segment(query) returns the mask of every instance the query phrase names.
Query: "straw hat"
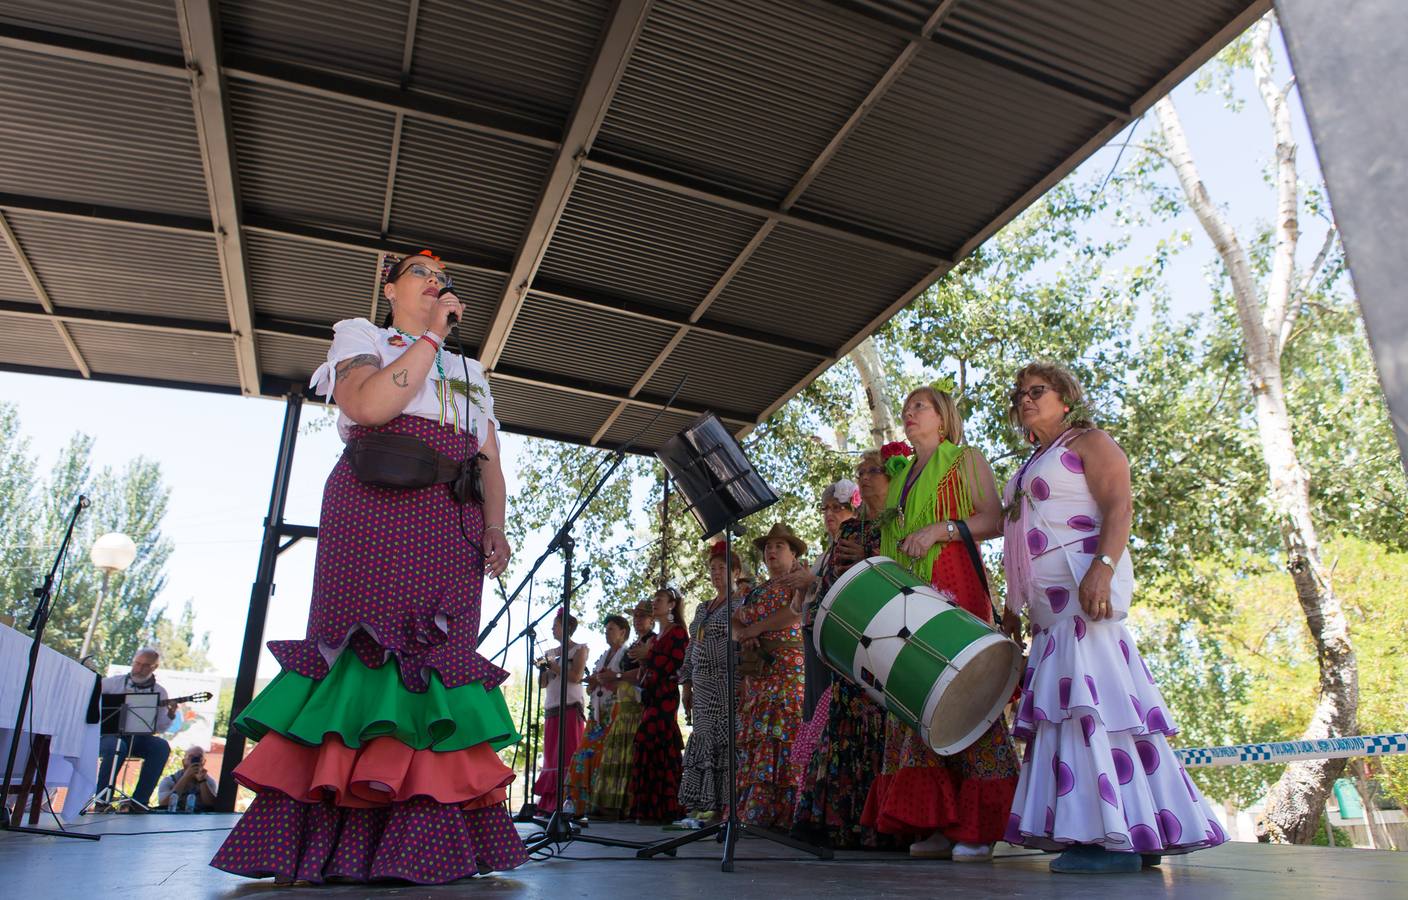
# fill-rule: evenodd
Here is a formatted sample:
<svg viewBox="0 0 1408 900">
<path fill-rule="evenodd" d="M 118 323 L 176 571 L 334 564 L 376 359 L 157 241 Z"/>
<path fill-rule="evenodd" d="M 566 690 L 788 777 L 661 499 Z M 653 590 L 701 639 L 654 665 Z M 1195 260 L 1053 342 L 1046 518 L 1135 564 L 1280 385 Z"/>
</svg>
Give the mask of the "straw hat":
<svg viewBox="0 0 1408 900">
<path fill-rule="evenodd" d="M 807 544 L 797 537 L 788 526 L 783 523 L 779 522 L 774 524 L 768 533 L 753 540 L 753 544 L 760 554 L 764 552 L 766 543 L 771 540 L 781 539 L 786 541 L 798 557 L 804 556 L 807 551 Z"/>
</svg>

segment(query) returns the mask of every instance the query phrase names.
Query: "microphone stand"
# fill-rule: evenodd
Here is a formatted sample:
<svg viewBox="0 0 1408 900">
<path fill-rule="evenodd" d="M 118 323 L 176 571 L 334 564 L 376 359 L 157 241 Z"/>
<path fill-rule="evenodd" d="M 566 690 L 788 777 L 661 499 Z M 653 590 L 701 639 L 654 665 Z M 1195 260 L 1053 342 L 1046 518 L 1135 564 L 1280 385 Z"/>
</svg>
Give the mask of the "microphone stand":
<svg viewBox="0 0 1408 900">
<path fill-rule="evenodd" d="M 3 777 L 0 787 L 8 800 L 24 724 L 25 714 L 31 698 L 42 638 L 52 608 L 52 594 L 56 573 L 66 555 L 80 512 L 91 504 L 86 496 L 80 495 L 72 510 L 62 542 L 54 561 L 41 586 L 33 591 L 38 602 L 27 626 L 33 635 L 26 673 L 23 680 L 17 714 Z M 64 830 L 21 825 L 24 796 L 16 796 L 16 822 L 12 824 L 10 815 L 0 815 L 0 830 L 92 840 L 98 840 L 100 836 Z M 4 804 L 0 804 L 0 811 L 4 811 Z M 45 785 L 40 784 L 38 789 L 43 790 Z"/>
<path fill-rule="evenodd" d="M 517 822 L 535 822 L 545 826 L 546 820 L 538 817 L 532 789 L 536 781 L 538 738 L 541 732 L 538 716 L 541 712 L 541 703 L 535 710 L 534 701 L 541 690 L 525 690 L 526 705 L 524 723 L 529 743 L 525 773 L 527 793 L 523 804 L 513 818 Z M 537 655 L 535 650 L 537 641 L 536 628 L 548 614 L 555 610 L 557 606 L 551 606 L 528 624 L 505 645 L 505 651 L 520 639 L 526 639 L 526 655 L 525 678 L 531 677 Z"/>
<path fill-rule="evenodd" d="M 564 521 L 539 562 L 549 554 L 561 551 L 564 563 L 560 614 L 564 623 L 563 652 L 560 656 L 559 697 L 557 724 L 556 794 L 554 808 L 545 825 L 542 835 L 526 843 L 530 855 L 551 844 L 556 845 L 577 841 L 606 846 L 640 849 L 647 845 L 641 843 L 582 834 L 563 812 L 565 788 L 565 745 L 567 702 L 567 679 L 570 668 L 569 655 L 566 651 L 568 643 L 565 626 L 570 612 L 572 591 L 573 556 L 575 541 L 571 533 L 572 527 L 598 493 L 610 480 L 625 458 L 625 447 L 614 452 L 610 465 L 583 499 Z"/>
<path fill-rule="evenodd" d="M 728 726 L 728 776 L 726 786 L 726 814 L 722 819 L 689 834 L 648 845 L 637 852 L 637 858 L 646 859 L 660 853 L 673 853 L 680 847 L 715 835 L 724 846 L 721 868 L 723 872 L 733 872 L 735 847 L 739 838 L 745 834 L 761 838 L 811 854 L 821 859 L 831 859 L 835 856 L 830 848 L 817 846 L 773 830 L 740 822 L 738 818 L 737 794 L 738 762 L 736 745 L 737 693 L 736 658 L 738 644 L 730 638 L 726 662 L 726 685 L 729 715 Z M 734 587 L 731 550 L 733 536 L 744 532 L 735 520 L 724 527 L 725 553 L 724 560 L 726 573 L 725 608 L 731 618 Z"/>
</svg>

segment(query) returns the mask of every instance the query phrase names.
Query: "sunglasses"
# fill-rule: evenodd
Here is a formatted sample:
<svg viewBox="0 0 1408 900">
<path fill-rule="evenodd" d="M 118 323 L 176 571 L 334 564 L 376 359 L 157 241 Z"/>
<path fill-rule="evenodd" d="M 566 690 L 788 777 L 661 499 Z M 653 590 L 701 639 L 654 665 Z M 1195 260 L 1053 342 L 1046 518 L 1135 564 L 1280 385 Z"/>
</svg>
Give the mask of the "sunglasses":
<svg viewBox="0 0 1408 900">
<path fill-rule="evenodd" d="M 1022 401 L 1023 397 L 1029 397 L 1033 402 L 1037 402 L 1043 396 L 1047 393 L 1054 390 L 1050 385 L 1038 384 L 1026 389 L 1018 389 L 1011 394 L 1011 401 L 1014 407 L 1018 405 Z"/>
</svg>

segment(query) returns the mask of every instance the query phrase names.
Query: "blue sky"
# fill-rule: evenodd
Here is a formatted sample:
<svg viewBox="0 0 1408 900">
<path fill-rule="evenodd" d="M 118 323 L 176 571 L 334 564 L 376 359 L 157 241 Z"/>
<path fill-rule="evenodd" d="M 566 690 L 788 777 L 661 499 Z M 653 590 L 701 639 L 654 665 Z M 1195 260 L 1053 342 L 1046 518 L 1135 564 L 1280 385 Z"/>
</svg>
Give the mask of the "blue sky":
<svg viewBox="0 0 1408 900">
<path fill-rule="evenodd" d="M 118 468 L 136 455 L 158 460 L 173 494 L 164 532 L 175 544 L 166 588 L 157 602 L 176 610 L 189 598 L 193 601 L 199 629 L 210 631 L 211 656 L 219 671 L 233 675 L 238 663 L 246 610 L 257 560 L 284 407 L 278 401 L 0 373 L 0 398 L 18 405 L 21 423 L 45 471 L 77 428 L 95 436 L 94 463 Z M 1173 93 L 1199 165 L 1214 197 L 1241 232 L 1271 217 L 1275 207 L 1263 175 L 1272 151 L 1269 127 L 1248 75 L 1239 82 L 1247 106 L 1239 115 L 1226 111 L 1219 96 L 1195 94 L 1191 78 Z M 1173 227 L 1193 231 L 1193 245 L 1176 257 L 1166 276 L 1176 312 L 1191 313 L 1208 307 L 1205 268 L 1213 258 L 1213 249 L 1190 215 L 1182 221 L 1138 235 L 1124 263 L 1141 261 Z M 305 541 L 281 556 L 265 639 L 302 636 L 311 584 L 314 543 Z M 316 524 L 322 483 L 342 448 L 334 429 L 325 428 L 301 435 L 286 516 L 289 522 Z M 1294 92 L 1292 96 L 1303 181 L 1318 182 L 1320 169 Z M 1109 171 L 1127 133 L 1122 133 L 1077 171 L 1077 178 L 1099 178 Z M 1302 259 L 1312 258 L 1324 235 L 1324 224 L 1303 219 Z M 517 486 L 513 460 L 521 454 L 523 441 L 509 434 L 503 442 L 511 491 Z M 517 551 L 520 572 L 534 559 L 542 542 Z M 1157 128 L 1151 113 L 1138 127 L 1135 142 L 1149 138 Z M 278 668 L 265 651 L 260 677 L 272 677 Z M 491 654 L 502 644 L 502 628 L 484 649 Z M 321 407 L 307 406 L 304 421 L 323 416 Z M 486 596 L 486 619 L 497 606 Z M 1284 50 L 1276 43 L 1284 80 Z M 1120 163 L 1125 166 L 1134 155 L 1132 147 Z"/>
</svg>

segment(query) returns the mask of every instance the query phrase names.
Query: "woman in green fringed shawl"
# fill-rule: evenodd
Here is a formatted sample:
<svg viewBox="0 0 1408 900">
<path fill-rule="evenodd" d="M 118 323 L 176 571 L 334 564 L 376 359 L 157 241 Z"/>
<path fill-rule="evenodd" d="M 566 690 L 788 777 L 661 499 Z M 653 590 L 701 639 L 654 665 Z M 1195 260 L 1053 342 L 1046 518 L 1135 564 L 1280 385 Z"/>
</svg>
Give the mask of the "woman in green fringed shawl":
<svg viewBox="0 0 1408 900">
<path fill-rule="evenodd" d="M 987 622 L 993 623 L 991 600 L 962 535 L 965 528 L 976 542 L 1001 534 L 1001 506 L 990 466 L 979 450 L 962 443 L 962 419 L 949 392 L 933 387 L 921 387 L 907 396 L 903 410 L 904 427 L 913 449 L 901 444 L 884 447 L 885 467 L 891 478 L 880 551 L 952 597 L 957 604 Z M 911 837 L 910 854 L 915 857 L 977 861 L 990 860 L 994 842 L 1002 837 L 1018 776 L 1018 762 L 1003 718 L 973 744 L 957 754 L 939 758 L 912 728 L 889 716 L 884 765 L 867 798 L 862 824 L 886 833 Z"/>
</svg>

